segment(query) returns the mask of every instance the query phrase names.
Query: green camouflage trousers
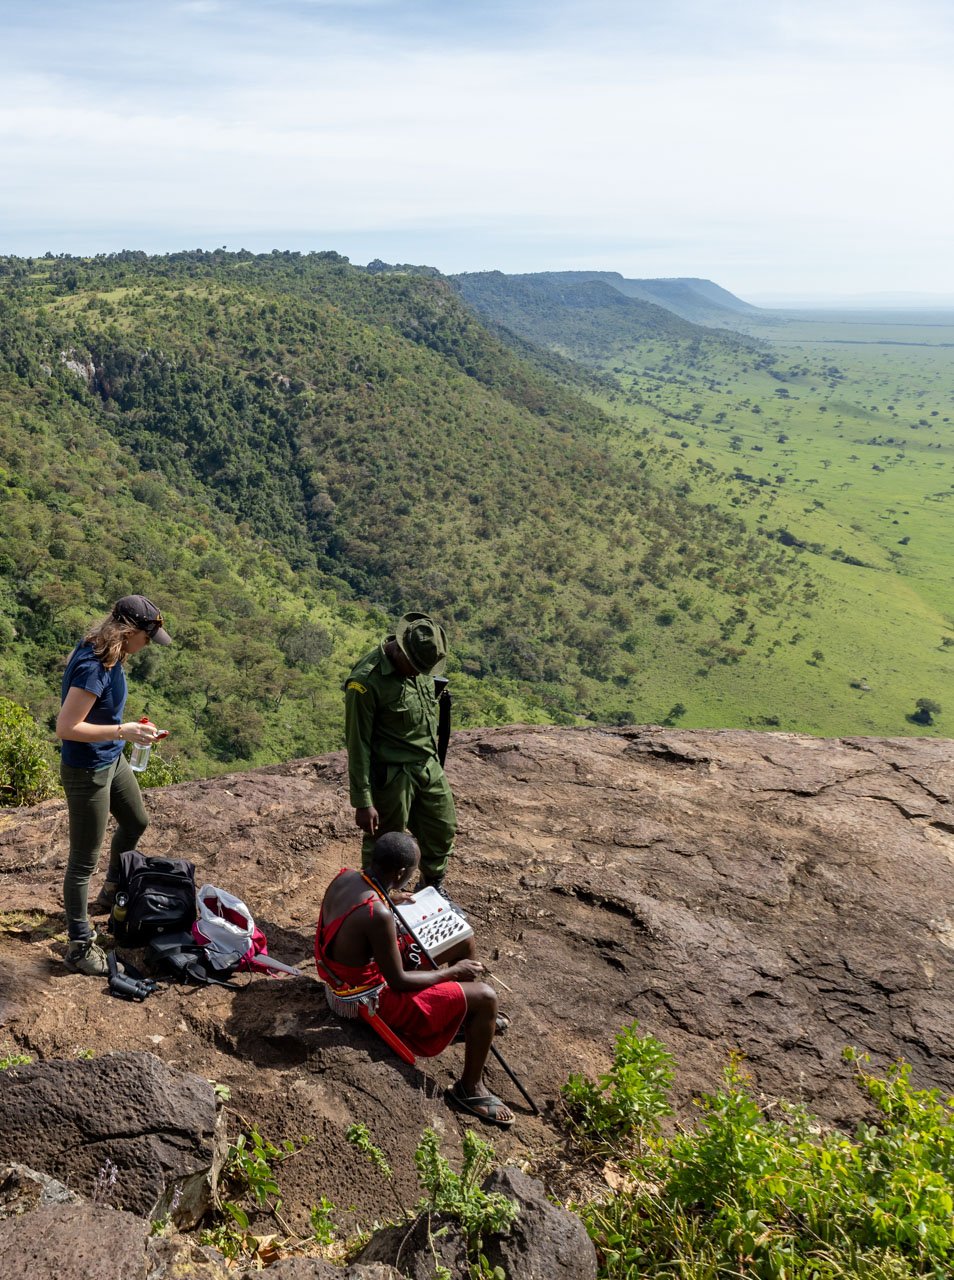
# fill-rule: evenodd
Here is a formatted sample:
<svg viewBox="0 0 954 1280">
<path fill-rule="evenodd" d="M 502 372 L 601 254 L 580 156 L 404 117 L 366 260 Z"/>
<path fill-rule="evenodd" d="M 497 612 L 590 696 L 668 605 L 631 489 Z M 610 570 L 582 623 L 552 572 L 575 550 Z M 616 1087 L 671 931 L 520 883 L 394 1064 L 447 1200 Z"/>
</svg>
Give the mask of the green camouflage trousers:
<svg viewBox="0 0 954 1280">
<path fill-rule="evenodd" d="M 373 802 L 379 816 L 378 834 L 409 830 L 417 840 L 421 853 L 421 870 L 425 879 L 432 881 L 445 874 L 449 857 L 452 853 L 456 827 L 456 814 L 452 792 L 439 762 L 436 758 L 421 764 L 382 765 L 372 769 L 371 785 Z M 362 865 L 367 870 L 375 840 L 366 835 L 362 843 Z"/>
</svg>

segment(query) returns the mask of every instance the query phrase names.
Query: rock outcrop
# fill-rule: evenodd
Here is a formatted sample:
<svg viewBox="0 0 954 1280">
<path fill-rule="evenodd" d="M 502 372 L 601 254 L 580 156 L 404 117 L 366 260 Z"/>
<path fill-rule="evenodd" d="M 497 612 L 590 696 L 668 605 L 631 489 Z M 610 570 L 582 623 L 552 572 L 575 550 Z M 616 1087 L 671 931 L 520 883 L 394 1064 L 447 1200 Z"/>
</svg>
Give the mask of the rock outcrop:
<svg viewBox="0 0 954 1280">
<path fill-rule="evenodd" d="M 534 1119 L 496 1067 L 489 1080 L 519 1115 L 513 1132 L 492 1134 L 500 1158 L 540 1157 L 559 1142 L 559 1090 L 569 1071 L 605 1071 L 616 1030 L 633 1019 L 666 1042 L 680 1063 L 674 1102 L 685 1109 L 695 1091 L 716 1087 L 729 1051 L 741 1051 L 762 1094 L 799 1100 L 828 1120 L 852 1124 L 866 1109 L 840 1053 L 848 1043 L 871 1054 L 876 1066 L 907 1058 L 917 1084 L 954 1089 L 954 742 L 922 738 L 822 740 L 793 735 L 641 728 L 607 730 L 518 727 L 455 734 L 447 767 L 460 807 L 460 836 L 447 887 L 468 911 L 513 1023 L 502 1047 L 544 1112 Z M 111 1000 L 99 981 L 68 974 L 62 965 L 60 889 L 66 854 L 65 806 L 52 802 L 0 815 L 0 1014 L 5 1042 L 42 1059 L 118 1050 L 151 1052 L 168 1064 L 230 1085 L 234 1106 L 272 1140 L 314 1139 L 282 1168 L 283 1214 L 304 1231 L 309 1207 L 324 1194 L 367 1224 L 391 1192 L 341 1137 L 351 1121 L 366 1123 L 395 1170 L 394 1192 L 408 1205 L 419 1195 L 411 1155 L 425 1123 L 437 1127 L 452 1160 L 465 1120 L 445 1107 L 441 1094 L 461 1070 L 459 1047 L 413 1069 L 398 1061 L 365 1027 L 333 1018 L 316 983 L 254 977 L 239 992 L 170 988 L 140 1005 Z M 335 872 L 359 856 L 341 754 L 149 792 L 146 853 L 189 855 L 202 879 L 240 893 L 267 934 L 270 953 L 307 971 L 321 892 Z"/>
<path fill-rule="evenodd" d="M 143 1280 L 145 1253 L 149 1230 L 149 1222 L 131 1214 L 92 1204 L 45 1205 L 23 1215 L 0 1221 L 0 1255 L 6 1275 L 29 1277 L 33 1280 L 113 1280 Z"/>
<path fill-rule="evenodd" d="M 197 1224 L 212 1205 L 216 1179 L 227 1149 L 212 1087 L 206 1079 L 170 1069 L 152 1054 L 118 1052 L 79 1061 L 54 1060 L 11 1068 L 0 1073 L 0 1161 L 11 1161 L 28 1154 L 31 1166 L 105 1206 L 128 1210 L 151 1219 L 169 1218 L 182 1228 Z"/>
<path fill-rule="evenodd" d="M 487 1193 L 501 1193 L 518 1204 L 520 1213 L 509 1231 L 492 1236 L 485 1241 L 483 1251 L 491 1267 L 500 1267 L 505 1275 L 515 1280 L 596 1280 L 597 1270 L 596 1251 L 580 1218 L 554 1205 L 548 1200 L 543 1185 L 518 1169 L 507 1167 L 493 1172 L 482 1186 Z"/>
</svg>

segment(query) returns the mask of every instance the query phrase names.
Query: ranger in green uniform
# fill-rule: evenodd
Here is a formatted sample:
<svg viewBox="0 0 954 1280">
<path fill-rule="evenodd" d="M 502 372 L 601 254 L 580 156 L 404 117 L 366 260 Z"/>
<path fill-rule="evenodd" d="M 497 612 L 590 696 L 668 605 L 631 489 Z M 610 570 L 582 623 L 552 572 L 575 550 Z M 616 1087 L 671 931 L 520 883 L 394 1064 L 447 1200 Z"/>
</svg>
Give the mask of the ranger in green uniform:
<svg viewBox="0 0 954 1280">
<path fill-rule="evenodd" d="M 359 661 L 345 683 L 345 721 L 351 803 L 355 809 L 355 822 L 365 833 L 362 848 L 363 867 L 368 867 L 376 836 L 385 832 L 410 830 L 420 845 L 422 883 L 441 888 L 456 832 L 456 815 L 452 794 L 438 755 L 438 704 L 433 677 L 442 673 L 446 659 L 446 637 L 442 628 L 424 613 L 408 613 L 401 618 L 393 635 Z"/>
</svg>

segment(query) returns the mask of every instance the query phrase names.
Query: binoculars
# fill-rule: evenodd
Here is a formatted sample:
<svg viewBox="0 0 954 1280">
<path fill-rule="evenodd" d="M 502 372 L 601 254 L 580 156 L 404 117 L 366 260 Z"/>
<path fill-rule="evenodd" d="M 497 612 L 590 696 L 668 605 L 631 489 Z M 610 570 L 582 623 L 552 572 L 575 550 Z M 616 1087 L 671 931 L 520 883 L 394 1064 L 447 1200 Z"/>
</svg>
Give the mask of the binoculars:
<svg viewBox="0 0 954 1280">
<path fill-rule="evenodd" d="M 152 979 L 132 976 L 120 971 L 119 965 L 114 951 L 110 951 L 107 958 L 108 968 L 108 987 L 110 994 L 117 996 L 124 999 L 143 1001 L 157 990 L 158 986 L 157 982 Z"/>
</svg>

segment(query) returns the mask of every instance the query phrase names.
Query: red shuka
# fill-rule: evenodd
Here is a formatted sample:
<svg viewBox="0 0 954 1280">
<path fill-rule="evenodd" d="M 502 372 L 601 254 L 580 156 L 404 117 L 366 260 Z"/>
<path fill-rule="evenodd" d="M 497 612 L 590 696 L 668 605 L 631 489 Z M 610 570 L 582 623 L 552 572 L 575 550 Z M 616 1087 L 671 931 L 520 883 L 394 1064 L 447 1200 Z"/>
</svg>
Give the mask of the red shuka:
<svg viewBox="0 0 954 1280">
<path fill-rule="evenodd" d="M 451 1043 L 460 1028 L 466 1013 L 466 999 L 460 983 L 448 980 L 415 992 L 397 992 L 385 985 L 377 997 L 377 1011 L 382 1020 L 397 1033 L 416 1056 L 436 1057 Z M 327 923 L 319 916 L 315 939 L 315 961 L 320 973 L 336 980 L 331 989 L 371 987 L 385 981 L 373 957 L 365 966 L 346 966 L 337 961 L 330 962 L 328 956 L 341 925 L 354 911 L 367 904 L 371 915 L 377 898 L 373 895 L 353 906 L 341 916 Z"/>
</svg>

